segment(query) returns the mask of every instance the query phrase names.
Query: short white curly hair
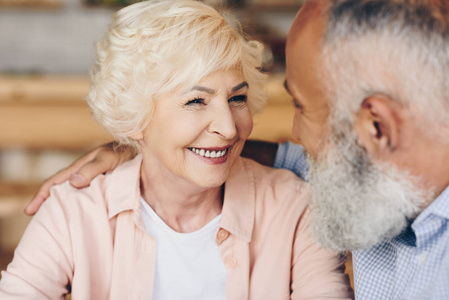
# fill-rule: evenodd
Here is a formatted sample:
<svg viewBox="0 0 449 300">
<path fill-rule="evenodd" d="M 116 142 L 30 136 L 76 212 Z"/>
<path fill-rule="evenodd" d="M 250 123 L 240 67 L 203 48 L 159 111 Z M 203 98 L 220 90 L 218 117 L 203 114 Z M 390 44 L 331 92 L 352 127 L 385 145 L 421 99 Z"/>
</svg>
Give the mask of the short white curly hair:
<svg viewBox="0 0 449 300">
<path fill-rule="evenodd" d="M 214 9 L 198 1 L 188 0 L 150 0 L 131 5 L 120 10 L 113 15 L 111 24 L 105 36 L 97 45 L 97 59 L 91 70 L 91 84 L 87 100 L 94 119 L 104 126 L 107 131 L 121 144 L 136 145 L 129 135 L 140 132 L 147 126 L 155 97 L 183 86 L 187 88 L 192 87 L 204 77 L 215 71 L 240 68 L 245 79 L 248 83 L 248 103 L 253 114 L 263 109 L 266 102 L 266 94 L 264 88 L 267 76 L 261 72 L 263 45 L 256 41 L 249 41 L 220 14 Z"/>
</svg>

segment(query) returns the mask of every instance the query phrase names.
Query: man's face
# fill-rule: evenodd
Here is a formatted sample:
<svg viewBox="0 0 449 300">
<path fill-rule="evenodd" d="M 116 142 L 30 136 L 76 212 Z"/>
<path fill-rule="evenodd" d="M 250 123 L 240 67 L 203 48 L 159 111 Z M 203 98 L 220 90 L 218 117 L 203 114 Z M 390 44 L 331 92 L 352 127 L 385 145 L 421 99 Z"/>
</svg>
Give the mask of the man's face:
<svg viewBox="0 0 449 300">
<path fill-rule="evenodd" d="M 387 163 L 373 162 L 370 155 L 361 144 L 354 130 L 352 120 L 340 120 L 338 124 L 331 120 L 330 99 L 326 96 L 327 78 L 321 72 L 323 65 L 321 54 L 321 40 L 326 24 L 323 12 L 328 1 L 314 0 L 307 2 L 296 18 L 287 39 L 286 58 L 287 67 L 286 76 L 286 88 L 292 96 L 297 107 L 293 127 L 293 134 L 301 143 L 310 155 L 309 162 L 310 166 L 309 181 L 312 191 L 312 227 L 318 240 L 326 247 L 338 250 L 351 250 L 369 247 L 398 234 L 405 228 L 411 218 L 415 217 L 423 199 L 430 196 L 416 188 L 412 183 L 414 179 Z"/>
<path fill-rule="evenodd" d="M 292 97 L 295 105 L 295 113 L 292 133 L 294 138 L 298 140 L 304 147 L 307 153 L 316 158 L 322 147 L 327 134 L 329 111 L 328 100 L 325 95 L 325 79 L 320 72 L 321 67 L 320 46 L 320 40 L 325 27 L 325 22 L 316 11 L 315 3 L 323 3 L 318 1 L 307 3 L 296 18 L 288 36 L 286 50 L 286 76 L 285 87 Z"/>
</svg>

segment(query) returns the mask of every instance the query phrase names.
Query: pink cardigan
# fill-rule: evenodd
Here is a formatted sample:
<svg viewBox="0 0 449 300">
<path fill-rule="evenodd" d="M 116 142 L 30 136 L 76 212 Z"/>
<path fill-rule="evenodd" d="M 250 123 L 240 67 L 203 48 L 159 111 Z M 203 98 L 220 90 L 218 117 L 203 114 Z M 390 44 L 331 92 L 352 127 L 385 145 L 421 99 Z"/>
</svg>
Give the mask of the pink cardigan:
<svg viewBox="0 0 449 300">
<path fill-rule="evenodd" d="M 2 276 L 0 283 L 0 299 L 63 299 L 63 295 L 71 292 L 73 300 L 130 299 L 151 299 L 154 275 L 156 248 L 155 241 L 146 232 L 141 218 L 139 180 L 141 160 L 139 156 L 109 174 L 97 177 L 88 188 L 77 190 L 65 183 L 52 189 L 51 197 L 46 201 L 29 225 L 15 253 L 14 259 Z M 227 271 L 226 299 L 252 299 L 256 300 L 285 299 L 345 299 L 352 296 L 348 278 L 343 273 L 344 261 L 335 254 L 323 249 L 312 240 L 308 233 L 309 215 L 307 205 L 309 194 L 306 184 L 289 171 L 268 168 L 246 159 L 241 158 L 236 162 L 226 183 L 222 217 L 216 240 Z"/>
</svg>

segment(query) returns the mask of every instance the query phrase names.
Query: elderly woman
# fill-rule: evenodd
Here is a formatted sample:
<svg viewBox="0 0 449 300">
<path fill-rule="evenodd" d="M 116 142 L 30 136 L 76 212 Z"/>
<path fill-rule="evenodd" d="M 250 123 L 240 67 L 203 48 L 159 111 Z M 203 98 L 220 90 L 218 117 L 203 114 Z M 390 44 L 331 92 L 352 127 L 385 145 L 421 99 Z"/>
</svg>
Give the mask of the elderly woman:
<svg viewBox="0 0 449 300">
<path fill-rule="evenodd" d="M 95 118 L 123 144 L 135 147 L 141 154 L 108 174 L 97 177 L 87 189 L 77 190 L 65 183 L 52 189 L 51 195 L 30 223 L 0 284 L 0 299 L 60 299 L 71 291 L 73 299 L 288 299 L 344 298 L 352 296 L 340 258 L 317 245 L 308 232 L 309 215 L 307 204 L 309 196 L 306 184 L 288 171 L 271 169 L 239 156 L 252 128 L 252 114 L 264 107 L 265 95 L 261 92 L 265 76 L 258 71 L 261 61 L 262 45 L 254 41 L 247 41 L 213 9 L 198 1 L 144 1 L 116 12 L 108 32 L 97 48 L 98 59 L 91 73 L 91 87 L 87 100 Z"/>
</svg>

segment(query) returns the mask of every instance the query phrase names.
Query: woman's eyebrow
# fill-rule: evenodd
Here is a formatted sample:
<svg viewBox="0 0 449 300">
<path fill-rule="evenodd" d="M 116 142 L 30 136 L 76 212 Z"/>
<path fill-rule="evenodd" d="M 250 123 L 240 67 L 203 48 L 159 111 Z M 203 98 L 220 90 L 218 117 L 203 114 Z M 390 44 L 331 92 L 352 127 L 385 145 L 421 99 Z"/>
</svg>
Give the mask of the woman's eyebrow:
<svg viewBox="0 0 449 300">
<path fill-rule="evenodd" d="M 232 88 L 232 92 L 235 92 L 243 88 L 244 87 L 249 87 L 248 83 L 245 81 Z"/>
<path fill-rule="evenodd" d="M 184 93 L 184 94 L 192 91 L 200 91 L 205 92 L 210 94 L 214 94 L 216 91 L 213 89 L 207 87 L 201 86 L 194 86 L 192 89 Z M 235 92 L 243 88 L 244 87 L 249 87 L 248 83 L 245 81 L 241 83 L 232 88 L 232 92 Z"/>
<path fill-rule="evenodd" d="M 199 91 L 206 92 L 210 94 L 214 94 L 215 92 L 215 90 L 207 87 L 201 86 L 195 86 L 189 91 L 187 92 L 194 91 Z"/>
</svg>

